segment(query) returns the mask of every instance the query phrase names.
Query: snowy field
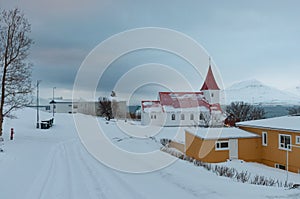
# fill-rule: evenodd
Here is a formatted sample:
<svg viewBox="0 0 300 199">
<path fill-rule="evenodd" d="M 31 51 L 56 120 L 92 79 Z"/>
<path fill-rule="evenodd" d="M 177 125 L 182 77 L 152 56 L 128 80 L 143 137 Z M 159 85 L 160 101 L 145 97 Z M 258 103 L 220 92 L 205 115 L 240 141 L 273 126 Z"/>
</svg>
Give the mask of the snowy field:
<svg viewBox="0 0 300 199">
<path fill-rule="evenodd" d="M 258 186 L 239 183 L 227 178 L 217 176 L 213 173 L 187 162 L 180 160 L 169 166 L 160 170 L 144 174 L 135 174 L 120 172 L 103 165 L 89 154 L 81 143 L 75 127 L 72 115 L 68 114 L 55 114 L 55 124 L 50 130 L 35 129 L 35 122 L 36 114 L 34 109 L 25 109 L 18 112 L 19 119 L 13 120 L 5 120 L 4 136 L 5 142 L 3 147 L 5 152 L 0 154 L 0 199 L 73 199 L 128 198 L 147 199 L 160 198 L 205 198 L 209 199 L 220 198 L 236 199 L 269 198 L 300 198 L 300 190 L 287 190 L 282 188 Z M 157 150 L 161 147 L 159 138 L 174 138 L 177 128 L 166 128 L 153 137 L 135 138 L 123 133 L 117 123 L 112 121 L 106 124 L 104 120 L 99 119 L 100 125 L 106 125 L 105 131 L 112 142 L 125 150 L 139 153 Z M 234 162 L 219 163 L 231 166 L 239 170 L 246 170 L 253 174 L 264 175 L 285 180 L 285 172 L 258 164 L 234 161 Z M 139 127 L 137 123 L 120 121 L 126 127 L 133 129 Z M 289 177 L 291 182 L 300 182 L 300 175 L 291 173 Z M 12 126 L 15 130 L 15 137 L 14 141 L 9 141 L 9 131 Z M 47 119 L 52 116 L 42 112 L 42 119 Z M 82 114 L 81 117 L 89 117 Z"/>
</svg>

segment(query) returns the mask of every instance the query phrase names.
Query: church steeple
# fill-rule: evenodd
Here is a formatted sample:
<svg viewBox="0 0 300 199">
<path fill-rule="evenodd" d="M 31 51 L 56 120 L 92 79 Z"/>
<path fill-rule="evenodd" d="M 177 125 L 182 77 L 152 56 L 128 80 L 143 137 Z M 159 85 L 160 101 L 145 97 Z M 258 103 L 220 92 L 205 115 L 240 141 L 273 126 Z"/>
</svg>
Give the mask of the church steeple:
<svg viewBox="0 0 300 199">
<path fill-rule="evenodd" d="M 202 91 L 205 97 L 211 105 L 212 104 L 219 104 L 220 102 L 220 89 L 217 83 L 213 74 L 211 64 L 211 60 L 209 56 L 209 66 L 208 70 L 207 75 L 203 84 L 200 90 L 201 91 Z"/>
<path fill-rule="evenodd" d="M 209 56 L 209 67 L 206 78 L 200 90 L 202 91 L 207 90 L 220 90 L 220 88 L 219 88 L 212 71 L 211 64 L 211 59 Z"/>
</svg>

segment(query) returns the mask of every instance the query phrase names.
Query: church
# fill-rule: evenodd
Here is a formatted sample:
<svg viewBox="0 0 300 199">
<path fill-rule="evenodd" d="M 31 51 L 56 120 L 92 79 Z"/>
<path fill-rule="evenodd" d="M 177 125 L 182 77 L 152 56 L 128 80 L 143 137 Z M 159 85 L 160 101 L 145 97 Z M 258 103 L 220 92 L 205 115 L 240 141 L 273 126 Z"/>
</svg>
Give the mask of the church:
<svg viewBox="0 0 300 199">
<path fill-rule="evenodd" d="M 195 126 L 212 127 L 223 126 L 223 122 L 225 118 L 220 105 L 220 89 L 215 79 L 212 69 L 211 65 L 209 64 L 207 75 L 203 84 L 199 92 L 158 92 L 158 101 L 154 101 L 146 100 L 141 102 L 141 124 L 144 125 L 169 126 Z"/>
</svg>

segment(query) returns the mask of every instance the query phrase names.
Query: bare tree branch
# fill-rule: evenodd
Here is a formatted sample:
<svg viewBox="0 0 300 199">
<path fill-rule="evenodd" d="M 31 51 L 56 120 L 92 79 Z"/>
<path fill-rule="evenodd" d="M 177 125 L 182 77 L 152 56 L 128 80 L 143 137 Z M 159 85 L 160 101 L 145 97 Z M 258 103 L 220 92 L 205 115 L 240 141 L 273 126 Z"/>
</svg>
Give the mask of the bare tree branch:
<svg viewBox="0 0 300 199">
<path fill-rule="evenodd" d="M 20 11 L 20 10 L 16 8 L 11 10 L 3 10 L 0 15 L 0 73 L 1 88 L 0 95 L 0 137 L 2 134 L 2 126 L 4 117 L 14 117 L 12 113 L 14 110 L 22 108 L 30 103 L 30 99 L 28 96 L 32 92 L 31 77 L 32 70 L 31 69 L 32 65 L 26 61 L 29 54 L 29 50 L 33 42 L 28 35 L 30 33 L 31 29 L 29 22 Z"/>
</svg>

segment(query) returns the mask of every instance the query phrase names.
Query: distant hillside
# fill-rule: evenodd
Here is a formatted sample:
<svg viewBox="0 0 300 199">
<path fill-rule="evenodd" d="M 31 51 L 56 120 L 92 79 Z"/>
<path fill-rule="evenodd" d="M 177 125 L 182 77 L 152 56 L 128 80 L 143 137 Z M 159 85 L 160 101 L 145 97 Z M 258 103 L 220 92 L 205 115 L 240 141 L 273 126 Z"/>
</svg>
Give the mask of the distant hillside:
<svg viewBox="0 0 300 199">
<path fill-rule="evenodd" d="M 300 105 L 300 95 L 298 96 L 290 92 L 280 90 L 276 88 L 268 86 L 257 80 L 253 79 L 252 80 L 248 80 L 236 83 L 231 86 L 223 91 L 225 95 L 225 103 L 228 104 L 235 101 L 242 101 L 253 104 L 274 105 Z"/>
<path fill-rule="evenodd" d="M 297 87 L 294 87 L 286 90 L 289 92 L 294 94 L 298 96 L 300 96 L 300 86 L 295 86 Z"/>
</svg>

